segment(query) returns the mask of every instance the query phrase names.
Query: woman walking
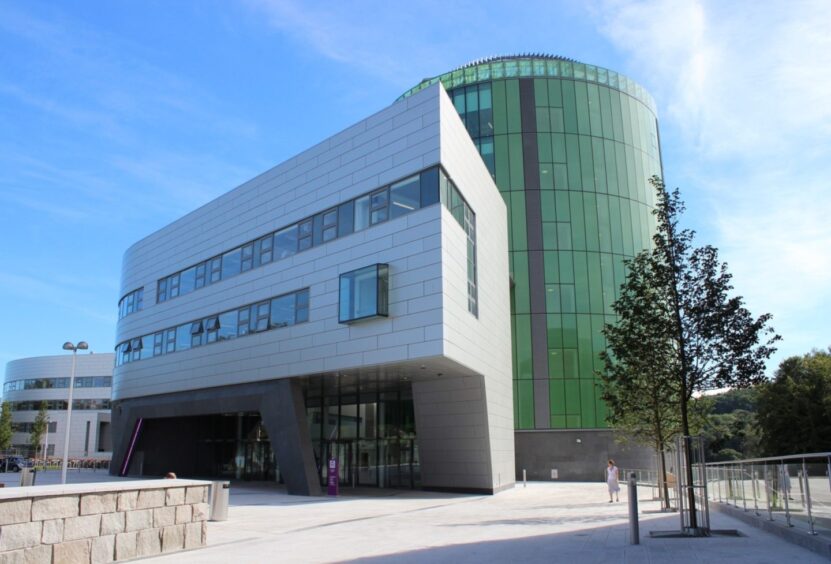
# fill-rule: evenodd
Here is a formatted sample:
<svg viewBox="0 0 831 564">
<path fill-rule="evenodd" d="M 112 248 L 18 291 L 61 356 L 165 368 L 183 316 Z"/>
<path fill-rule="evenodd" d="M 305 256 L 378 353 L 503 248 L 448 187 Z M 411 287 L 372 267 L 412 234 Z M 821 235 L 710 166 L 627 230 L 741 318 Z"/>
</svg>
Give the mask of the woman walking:
<svg viewBox="0 0 831 564">
<path fill-rule="evenodd" d="M 614 501 L 619 501 L 619 493 L 620 489 L 619 482 L 619 470 L 612 459 L 608 459 L 607 476 L 607 482 L 609 494 L 609 503 L 613 503 L 613 494 L 614 496 Z"/>
</svg>

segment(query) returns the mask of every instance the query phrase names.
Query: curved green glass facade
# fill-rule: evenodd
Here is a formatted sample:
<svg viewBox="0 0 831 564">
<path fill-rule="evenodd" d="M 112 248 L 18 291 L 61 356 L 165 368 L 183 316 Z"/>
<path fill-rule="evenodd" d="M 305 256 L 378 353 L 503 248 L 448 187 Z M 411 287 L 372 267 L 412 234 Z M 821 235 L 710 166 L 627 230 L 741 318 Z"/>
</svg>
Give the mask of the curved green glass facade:
<svg viewBox="0 0 831 564">
<path fill-rule="evenodd" d="M 598 355 L 605 347 L 602 325 L 614 320 L 611 306 L 624 279 L 624 260 L 649 246 L 654 226 L 653 195 L 647 178 L 662 173 L 655 102 L 641 86 L 613 71 L 557 57 L 517 56 L 481 61 L 422 82 L 401 97 L 440 81 L 444 85 L 508 205 L 512 278 L 512 332 L 514 356 L 515 429 L 604 429 L 606 410 L 600 396 L 595 371 L 602 367 Z"/>
</svg>

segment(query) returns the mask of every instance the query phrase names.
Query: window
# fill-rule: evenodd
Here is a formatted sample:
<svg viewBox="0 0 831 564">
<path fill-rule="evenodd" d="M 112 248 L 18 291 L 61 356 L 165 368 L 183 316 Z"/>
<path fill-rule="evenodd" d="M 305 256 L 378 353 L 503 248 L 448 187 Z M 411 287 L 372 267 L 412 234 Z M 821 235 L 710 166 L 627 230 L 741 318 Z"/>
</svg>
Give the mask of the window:
<svg viewBox="0 0 831 564">
<path fill-rule="evenodd" d="M 176 350 L 179 351 L 188 350 L 191 346 L 192 341 L 191 330 L 191 323 L 186 323 L 176 327 L 176 344 L 177 342 Z"/>
<path fill-rule="evenodd" d="M 200 263 L 195 270 L 195 289 L 198 289 L 204 287 L 206 282 L 206 275 L 207 263 Z"/>
<path fill-rule="evenodd" d="M 295 323 L 300 323 L 308 321 L 309 317 L 309 290 L 303 290 L 295 294 L 296 299 L 295 312 Z"/>
<path fill-rule="evenodd" d="M 196 347 L 201 346 L 202 342 L 203 329 L 203 325 L 201 320 L 192 323 L 190 331 L 191 335 L 191 346 Z"/>
<path fill-rule="evenodd" d="M 216 257 L 210 260 L 210 273 L 209 282 L 212 283 L 218 282 L 221 278 L 222 274 L 222 257 Z"/>
<path fill-rule="evenodd" d="M 180 280 L 179 274 L 175 274 L 170 276 L 168 280 L 168 288 L 167 286 L 168 294 L 168 298 L 174 298 L 179 296 Z"/>
<path fill-rule="evenodd" d="M 254 252 L 255 258 L 255 267 L 263 265 L 271 262 L 273 257 L 273 242 L 274 238 L 271 234 L 258 240 L 255 244 Z"/>
<path fill-rule="evenodd" d="M 132 313 L 139 311 L 143 308 L 143 287 L 126 294 L 119 302 L 119 319 L 120 319 Z"/>
<path fill-rule="evenodd" d="M 270 315 L 270 326 L 274 328 L 286 327 L 295 323 L 295 296 L 291 294 L 275 298 L 271 300 Z"/>
<path fill-rule="evenodd" d="M 270 302 L 266 301 L 258 304 L 252 308 L 255 313 L 251 320 L 251 330 L 258 332 L 267 330 L 269 327 Z"/>
<path fill-rule="evenodd" d="M 254 244 L 253 243 L 245 245 L 241 248 L 241 272 L 245 272 L 252 269 L 254 265 Z"/>
<path fill-rule="evenodd" d="M 222 262 L 221 275 L 221 279 L 226 279 L 232 276 L 239 274 L 241 270 L 241 249 L 236 249 L 222 255 L 221 264 Z"/>
<path fill-rule="evenodd" d="M 387 220 L 388 216 L 388 192 L 385 188 L 370 195 L 370 224 L 373 225 Z"/>
<path fill-rule="evenodd" d="M 182 272 L 180 275 L 179 287 L 180 295 L 184 295 L 191 292 L 195 289 L 195 277 L 196 267 L 192 267 Z"/>
<path fill-rule="evenodd" d="M 298 227 L 294 225 L 292 226 L 277 232 L 274 237 L 275 256 L 276 260 L 284 259 L 297 253 L 298 243 Z"/>
<path fill-rule="evenodd" d="M 211 343 L 216 342 L 218 337 L 219 325 L 218 317 L 213 316 L 205 319 L 206 342 Z"/>
<path fill-rule="evenodd" d="M 420 206 L 420 177 L 416 175 L 394 184 L 390 188 L 390 199 L 391 203 L 389 215 L 391 219 L 404 215 L 419 208 Z"/>
<path fill-rule="evenodd" d="M 154 339 L 153 352 L 154 356 L 161 356 L 164 352 L 164 345 L 163 347 L 164 339 L 164 332 L 158 332 L 154 334 Z"/>
<path fill-rule="evenodd" d="M 166 331 L 165 353 L 171 353 L 176 351 L 176 338 L 177 336 L 175 328 L 171 328 Z"/>
<path fill-rule="evenodd" d="M 218 316 L 218 325 L 219 323 L 218 338 L 219 341 L 235 339 L 237 335 L 237 312 L 235 311 L 226 312 Z"/>
<path fill-rule="evenodd" d="M 248 334 L 249 332 L 250 315 L 251 307 L 245 307 L 238 310 L 237 335 L 240 337 Z"/>
<path fill-rule="evenodd" d="M 323 213 L 322 218 L 322 241 L 325 242 L 329 241 L 337 237 L 338 213 L 336 208 Z"/>
<path fill-rule="evenodd" d="M 388 315 L 388 275 L 389 269 L 387 264 L 376 264 L 340 275 L 339 323 L 347 323 L 363 319 Z"/>
<path fill-rule="evenodd" d="M 312 247 L 313 222 L 311 218 L 302 222 L 298 226 L 298 250 L 302 251 Z"/>
<path fill-rule="evenodd" d="M 476 231 L 475 214 L 452 181 L 441 172 L 440 189 L 441 201 L 464 230 L 467 237 L 467 271 L 468 311 L 478 317 L 477 261 L 476 256 Z"/>
<path fill-rule="evenodd" d="M 157 303 L 165 302 L 167 298 L 167 285 L 168 279 L 164 278 L 158 281 L 157 296 Z"/>
<path fill-rule="evenodd" d="M 369 226 L 369 208 L 370 198 L 368 195 L 357 199 L 354 206 L 354 229 L 356 232 L 364 229 Z"/>
</svg>

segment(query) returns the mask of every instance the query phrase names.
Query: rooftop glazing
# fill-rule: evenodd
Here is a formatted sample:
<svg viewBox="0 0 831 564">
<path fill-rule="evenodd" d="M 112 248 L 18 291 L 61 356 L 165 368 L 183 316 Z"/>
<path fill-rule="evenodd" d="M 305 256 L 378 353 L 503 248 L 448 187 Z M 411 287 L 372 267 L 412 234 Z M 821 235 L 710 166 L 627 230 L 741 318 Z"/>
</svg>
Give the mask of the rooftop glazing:
<svg viewBox="0 0 831 564">
<path fill-rule="evenodd" d="M 644 87 L 625 76 L 609 69 L 579 62 L 559 56 L 539 54 L 492 57 L 471 62 L 458 68 L 435 77 L 426 79 L 400 96 L 399 100 L 407 97 L 439 81 L 448 90 L 462 86 L 486 81 L 510 78 L 564 78 L 582 80 L 608 86 L 617 89 L 634 97 L 643 103 L 657 116 L 655 101 Z"/>
</svg>

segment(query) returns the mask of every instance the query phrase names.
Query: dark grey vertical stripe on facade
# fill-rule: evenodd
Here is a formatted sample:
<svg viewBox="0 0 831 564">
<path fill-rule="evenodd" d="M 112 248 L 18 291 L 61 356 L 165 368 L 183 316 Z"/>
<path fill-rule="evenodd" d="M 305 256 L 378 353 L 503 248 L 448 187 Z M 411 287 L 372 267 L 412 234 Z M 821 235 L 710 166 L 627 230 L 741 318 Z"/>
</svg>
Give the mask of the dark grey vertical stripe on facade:
<svg viewBox="0 0 831 564">
<path fill-rule="evenodd" d="M 531 343 L 534 386 L 534 401 L 535 429 L 550 429 L 550 413 L 548 356 L 545 289 L 539 167 L 534 86 L 533 79 L 520 79 L 519 84 L 523 150 L 523 162 L 525 189 L 527 238 L 531 319 Z"/>
</svg>

